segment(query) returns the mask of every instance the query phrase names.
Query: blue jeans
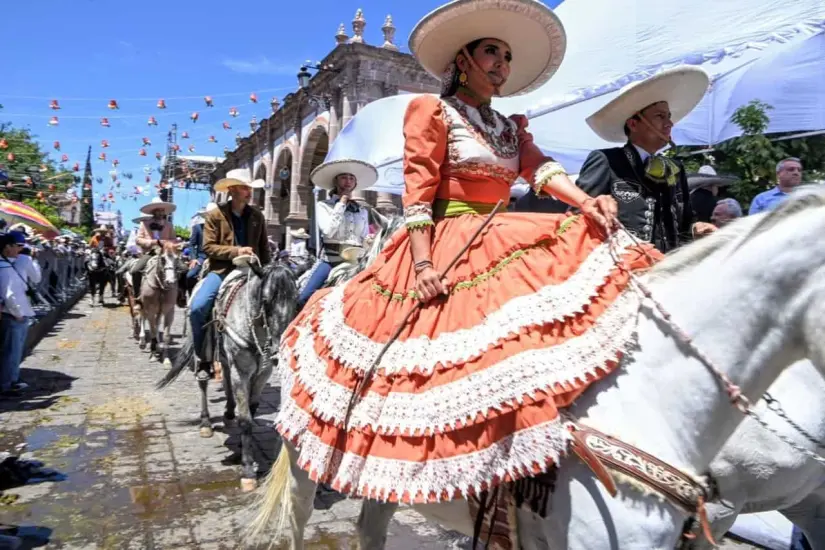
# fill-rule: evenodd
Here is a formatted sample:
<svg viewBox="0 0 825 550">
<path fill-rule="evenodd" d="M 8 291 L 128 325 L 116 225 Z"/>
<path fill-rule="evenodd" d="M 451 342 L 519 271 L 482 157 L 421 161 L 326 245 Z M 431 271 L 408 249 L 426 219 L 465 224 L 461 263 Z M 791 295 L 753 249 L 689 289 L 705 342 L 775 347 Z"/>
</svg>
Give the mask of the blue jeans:
<svg viewBox="0 0 825 550">
<path fill-rule="evenodd" d="M 791 546 L 790 550 L 810 550 L 811 547 L 806 538 L 800 529 L 795 526 L 793 528 Z"/>
<path fill-rule="evenodd" d="M 332 267 L 330 263 L 318 260 L 317 267 L 313 267 L 313 272 L 310 276 L 306 285 L 299 295 L 298 304 L 299 309 L 303 307 L 315 292 L 322 287 L 330 273 Z"/>
<path fill-rule="evenodd" d="M 194 350 L 199 359 L 203 359 L 203 348 L 206 335 L 207 334 L 205 325 L 209 322 L 215 300 L 224 277 L 214 272 L 210 272 L 204 278 L 201 285 L 197 290 L 192 299 L 190 308 L 190 318 L 193 338 Z"/>
<path fill-rule="evenodd" d="M 198 264 L 198 265 L 191 269 L 186 273 L 186 278 L 189 279 L 193 279 L 197 280 L 197 279 L 202 268 L 202 264 Z"/>
<path fill-rule="evenodd" d="M 29 328 L 29 319 L 25 318 L 19 322 L 12 316 L 4 312 L 0 321 L 0 338 L 2 345 L 0 360 L 0 390 L 5 391 L 10 390 L 13 384 L 16 384 L 19 380 L 20 365 L 24 355 L 26 339 Z"/>
</svg>

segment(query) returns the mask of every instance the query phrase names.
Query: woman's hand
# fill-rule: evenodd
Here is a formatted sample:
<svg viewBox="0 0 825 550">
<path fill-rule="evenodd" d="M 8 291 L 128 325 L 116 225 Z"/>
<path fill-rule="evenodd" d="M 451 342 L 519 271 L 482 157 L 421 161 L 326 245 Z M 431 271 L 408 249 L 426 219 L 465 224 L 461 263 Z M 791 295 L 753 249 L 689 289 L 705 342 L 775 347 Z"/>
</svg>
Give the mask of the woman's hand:
<svg viewBox="0 0 825 550">
<path fill-rule="evenodd" d="M 425 304 L 434 298 L 439 295 L 448 295 L 448 288 L 446 283 L 446 279 L 441 279 L 437 271 L 432 267 L 424 267 L 417 275 L 415 288 L 420 301 Z"/>
<path fill-rule="evenodd" d="M 584 215 L 592 219 L 602 226 L 608 234 L 611 234 L 617 225 L 618 206 L 614 198 L 608 195 L 601 195 L 595 198 L 589 198 L 582 202 L 579 208 Z"/>
</svg>

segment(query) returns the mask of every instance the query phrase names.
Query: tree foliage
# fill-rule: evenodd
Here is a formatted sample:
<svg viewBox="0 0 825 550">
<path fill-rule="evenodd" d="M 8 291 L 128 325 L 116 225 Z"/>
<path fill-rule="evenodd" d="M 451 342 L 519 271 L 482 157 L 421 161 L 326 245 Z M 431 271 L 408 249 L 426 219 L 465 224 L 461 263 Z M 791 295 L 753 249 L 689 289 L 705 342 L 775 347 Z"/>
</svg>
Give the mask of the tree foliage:
<svg viewBox="0 0 825 550">
<path fill-rule="evenodd" d="M 185 239 L 189 239 L 191 235 L 191 228 L 187 227 L 175 225 L 174 227 L 175 233 L 178 236 Z"/>
<path fill-rule="evenodd" d="M 29 130 L 16 128 L 10 123 L 0 123 L 0 140 L 4 140 L 5 149 L 0 150 L 0 168 L 7 174 L 9 181 L 0 183 L 0 194 L 5 198 L 22 202 L 34 208 L 44 215 L 58 228 L 65 226 L 65 222 L 60 218 L 56 208 L 38 198 L 38 193 L 42 192 L 44 197 L 56 193 L 64 193 L 76 184 L 75 176 L 72 172 L 50 158 L 48 153 L 42 150 Z"/>
<path fill-rule="evenodd" d="M 817 136 L 783 139 L 791 134 L 765 134 L 770 122 L 772 106 L 758 100 L 754 100 L 736 110 L 730 120 L 741 129 L 742 135 L 716 145 L 713 150 L 700 154 L 693 154 L 704 147 L 677 147 L 674 154 L 683 158 L 687 172 L 696 172 L 701 165 L 710 164 L 721 174 L 736 176 L 740 181 L 731 188 L 731 193 L 746 209 L 757 194 L 769 189 L 775 184 L 777 163 L 784 158 L 796 157 L 801 159 L 804 170 L 804 182 L 822 179 L 825 175 L 825 136 Z"/>
</svg>

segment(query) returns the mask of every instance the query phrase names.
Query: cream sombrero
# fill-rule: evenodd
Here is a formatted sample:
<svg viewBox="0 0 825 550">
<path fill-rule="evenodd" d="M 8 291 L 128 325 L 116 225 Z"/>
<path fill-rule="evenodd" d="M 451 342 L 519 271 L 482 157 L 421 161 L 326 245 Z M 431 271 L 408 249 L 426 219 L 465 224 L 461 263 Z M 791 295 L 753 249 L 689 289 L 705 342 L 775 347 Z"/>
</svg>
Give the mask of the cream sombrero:
<svg viewBox="0 0 825 550">
<path fill-rule="evenodd" d="M 362 190 L 372 186 L 378 181 L 378 173 L 375 167 L 371 164 L 363 161 L 352 159 L 343 159 L 326 162 L 320 165 L 313 170 L 310 176 L 310 180 L 318 187 L 327 190 L 331 190 L 335 183 L 337 176 L 341 174 L 351 174 L 355 176 L 356 180 L 356 185 L 353 190 Z"/>
<path fill-rule="evenodd" d="M 653 104 L 664 101 L 668 102 L 672 120 L 674 125 L 692 111 L 701 100 L 706 92 L 709 84 L 709 78 L 706 72 L 699 67 L 681 66 L 663 71 L 645 80 L 632 83 L 624 87 L 617 96 L 591 116 L 586 119 L 587 123 L 599 137 L 610 142 L 624 142 L 628 139 L 623 130 L 626 121 L 640 111 Z"/>
<path fill-rule="evenodd" d="M 230 187 L 237 186 L 245 186 L 254 189 L 259 189 L 264 188 L 265 183 L 262 179 L 254 180 L 253 181 L 251 173 L 247 168 L 238 168 L 227 172 L 226 177 L 215 183 L 214 190 L 217 192 L 226 192 Z"/>
<path fill-rule="evenodd" d="M 293 238 L 302 239 L 309 239 L 310 235 L 308 234 L 304 228 L 300 228 L 296 230 L 290 230 L 290 234 Z"/>
<path fill-rule="evenodd" d="M 156 210 L 163 210 L 166 215 L 170 214 L 176 210 L 176 204 L 163 201 L 158 197 L 154 197 L 150 203 L 140 208 L 140 211 L 145 214 L 150 214 Z"/>
<path fill-rule="evenodd" d="M 132 223 L 139 225 L 143 222 L 146 221 L 153 219 L 153 217 L 149 215 L 142 215 L 132 219 Z"/>
<path fill-rule="evenodd" d="M 729 186 L 738 181 L 736 177 L 725 175 L 719 175 L 713 167 L 708 165 L 701 166 L 696 174 L 687 174 L 688 185 L 690 192 L 700 189 L 708 188 L 712 186 L 725 187 Z"/>
<path fill-rule="evenodd" d="M 409 39 L 409 47 L 422 66 L 430 73 L 440 80 L 448 66 L 454 61 L 461 48 L 478 39 L 491 38 L 503 41 L 510 46 L 513 57 L 510 76 L 499 92 L 502 97 L 517 95 L 532 91 L 548 81 L 560 66 L 566 50 L 566 36 L 562 23 L 550 8 L 535 0 L 454 0 L 429 13 L 414 28 Z"/>
</svg>

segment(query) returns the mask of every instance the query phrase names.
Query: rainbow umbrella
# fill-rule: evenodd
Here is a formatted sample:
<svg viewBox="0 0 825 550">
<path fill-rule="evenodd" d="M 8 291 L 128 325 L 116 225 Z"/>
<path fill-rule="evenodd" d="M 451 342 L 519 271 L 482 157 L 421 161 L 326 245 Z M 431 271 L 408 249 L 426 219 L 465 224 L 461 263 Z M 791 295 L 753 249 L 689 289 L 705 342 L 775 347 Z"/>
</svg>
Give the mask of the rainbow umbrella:
<svg viewBox="0 0 825 550">
<path fill-rule="evenodd" d="M 25 224 L 31 227 L 35 230 L 47 234 L 59 234 L 57 228 L 42 214 L 33 208 L 20 202 L 4 199 L 0 199 L 0 219 L 4 220 L 10 225 L 21 223 Z"/>
</svg>

